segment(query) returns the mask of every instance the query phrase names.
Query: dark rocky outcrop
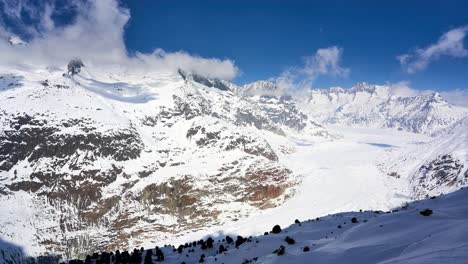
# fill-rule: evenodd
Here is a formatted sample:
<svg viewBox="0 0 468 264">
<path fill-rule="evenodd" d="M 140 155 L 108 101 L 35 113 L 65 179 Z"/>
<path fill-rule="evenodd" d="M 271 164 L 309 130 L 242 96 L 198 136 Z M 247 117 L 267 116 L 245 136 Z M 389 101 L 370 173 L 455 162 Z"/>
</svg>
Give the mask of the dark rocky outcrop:
<svg viewBox="0 0 468 264">
<path fill-rule="evenodd" d="M 464 167 L 462 162 L 450 154 L 444 154 L 446 155 L 441 155 L 434 159 L 422 165 L 417 172 L 413 181 L 417 181 L 413 188 L 415 196 L 422 198 L 428 196 L 431 191 L 443 187 L 449 187 L 462 186 L 468 182 L 468 178 L 466 174 L 462 175 Z"/>
</svg>

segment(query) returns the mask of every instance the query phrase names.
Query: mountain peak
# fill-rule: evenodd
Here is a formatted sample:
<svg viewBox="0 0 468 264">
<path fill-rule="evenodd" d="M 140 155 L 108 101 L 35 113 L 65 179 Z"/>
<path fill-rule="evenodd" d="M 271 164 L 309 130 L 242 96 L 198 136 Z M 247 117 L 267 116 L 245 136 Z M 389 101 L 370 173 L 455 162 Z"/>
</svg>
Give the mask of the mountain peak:
<svg viewBox="0 0 468 264">
<path fill-rule="evenodd" d="M 451 105 L 438 93 L 422 94 L 414 96 L 393 96 L 390 85 L 373 85 L 365 82 L 361 82 L 348 89 L 336 88 L 312 90 L 308 102 L 304 107 L 308 109 L 307 111 L 317 120 L 322 123 L 343 124 L 353 126 L 368 126 L 390 128 L 394 128 L 411 132 L 431 134 L 457 121 L 468 113 L 467 109 Z"/>
<path fill-rule="evenodd" d="M 435 92 L 433 94 L 432 92 L 431 100 L 434 102 L 438 102 L 449 103 L 439 94 L 441 93 Z"/>
<path fill-rule="evenodd" d="M 216 88 L 220 90 L 225 91 L 231 90 L 224 82 L 218 79 L 211 79 L 195 73 L 188 73 L 180 69 L 179 68 L 178 72 L 181 77 L 185 80 L 188 81 L 192 81 L 199 84 L 212 88 Z"/>
</svg>

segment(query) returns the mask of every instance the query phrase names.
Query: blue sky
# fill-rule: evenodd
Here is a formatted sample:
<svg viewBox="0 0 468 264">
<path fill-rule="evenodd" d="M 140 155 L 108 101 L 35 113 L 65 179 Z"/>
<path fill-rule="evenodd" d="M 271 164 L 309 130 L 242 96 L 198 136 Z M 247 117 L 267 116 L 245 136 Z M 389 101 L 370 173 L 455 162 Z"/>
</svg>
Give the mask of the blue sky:
<svg viewBox="0 0 468 264">
<path fill-rule="evenodd" d="M 28 59 L 49 57 L 65 60 L 72 56 L 80 56 L 86 61 L 125 63 L 133 62 L 137 55 L 153 67 L 184 68 L 213 77 L 232 79 L 239 85 L 261 79 L 280 79 L 286 75 L 296 83 L 306 83 L 314 87 L 344 86 L 348 87 L 359 81 L 381 84 L 387 82 L 395 83 L 405 81 L 413 88 L 443 91 L 458 89 L 468 94 L 468 50 L 466 50 L 468 30 L 468 1 L 455 0 L 439 1 L 399 1 L 337 1 L 222 0 L 183 1 L 159 0 L 33 0 L 26 1 L 0 0 L 0 36 L 14 34 L 31 43 L 40 54 L 28 54 Z M 23 60 L 12 56 L 13 51 L 3 51 L 13 60 Z"/>
<path fill-rule="evenodd" d="M 453 58 L 444 56 L 429 65 L 425 70 L 410 74 L 404 71 L 396 57 L 418 47 L 425 47 L 436 42 L 443 33 L 451 29 L 468 24 L 468 1 L 268 1 L 170 1 L 138 0 L 124 3 L 130 8 L 132 16 L 126 30 L 125 40 L 130 50 L 149 51 L 157 47 L 170 51 L 183 50 L 206 57 L 228 58 L 233 60 L 242 72 L 235 80 L 242 83 L 275 77 L 289 67 L 303 64 L 303 57 L 313 55 L 317 49 L 332 46 L 337 46 L 343 49 L 341 65 L 351 70 L 347 77 L 321 76 L 315 80 L 314 86 L 349 86 L 358 81 L 367 81 L 373 83 L 396 82 L 404 80 L 410 81 L 413 87 L 421 89 L 453 89 L 468 88 L 468 58 Z"/>
</svg>

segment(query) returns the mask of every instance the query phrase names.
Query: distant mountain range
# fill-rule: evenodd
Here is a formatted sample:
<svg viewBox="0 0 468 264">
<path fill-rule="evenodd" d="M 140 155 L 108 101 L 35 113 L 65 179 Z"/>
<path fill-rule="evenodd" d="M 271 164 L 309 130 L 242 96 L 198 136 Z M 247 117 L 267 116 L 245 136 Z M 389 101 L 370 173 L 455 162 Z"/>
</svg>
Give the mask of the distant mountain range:
<svg viewBox="0 0 468 264">
<path fill-rule="evenodd" d="M 393 94 L 391 85 L 375 85 L 364 83 L 359 83 L 349 89 L 337 88 L 311 90 L 303 97 L 297 100 L 301 110 L 311 116 L 315 121 L 326 124 L 334 124 L 363 127 L 390 128 L 412 132 L 430 134 L 453 124 L 467 115 L 468 109 L 451 105 L 437 93 L 433 93 L 409 97 L 398 96 Z M 266 81 L 260 81 L 235 88 L 238 94 L 254 96 L 274 94 L 277 88 L 274 82 Z"/>
</svg>

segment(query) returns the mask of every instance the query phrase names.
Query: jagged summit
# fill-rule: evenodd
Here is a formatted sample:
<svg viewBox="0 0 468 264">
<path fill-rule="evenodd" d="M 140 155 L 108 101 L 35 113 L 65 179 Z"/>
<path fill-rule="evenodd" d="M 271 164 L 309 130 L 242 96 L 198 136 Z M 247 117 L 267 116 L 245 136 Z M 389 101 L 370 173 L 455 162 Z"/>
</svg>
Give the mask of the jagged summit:
<svg viewBox="0 0 468 264">
<path fill-rule="evenodd" d="M 364 83 L 360 83 L 349 89 L 335 88 L 330 89 L 310 90 L 308 101 L 302 102 L 302 110 L 310 114 L 317 120 L 324 123 L 335 124 L 339 124 L 351 126 L 391 128 L 413 132 L 430 134 L 445 127 L 449 126 L 464 117 L 468 113 L 468 109 L 451 105 L 438 93 L 424 94 L 413 96 L 402 96 L 394 95 L 391 85 L 372 85 Z"/>
<path fill-rule="evenodd" d="M 420 94 L 413 96 L 405 96 L 395 93 L 393 85 L 378 85 L 361 82 L 349 88 L 334 87 L 326 89 L 311 89 L 305 98 L 302 94 L 300 98 L 292 96 L 302 111 L 308 113 L 314 120 L 326 124 L 336 124 L 360 127 L 371 127 L 390 128 L 418 133 L 431 134 L 454 123 L 467 115 L 468 109 L 451 105 L 437 92 Z M 231 88 L 238 94 L 244 96 L 273 96 L 279 98 L 288 93 L 280 90 L 273 81 L 258 81 L 244 86 Z"/>
<path fill-rule="evenodd" d="M 218 79 L 210 79 L 195 73 L 188 73 L 180 69 L 179 68 L 178 73 L 185 81 L 193 81 L 199 84 L 203 85 L 207 87 L 213 87 L 223 91 L 227 91 L 232 90 L 224 82 Z"/>
</svg>

